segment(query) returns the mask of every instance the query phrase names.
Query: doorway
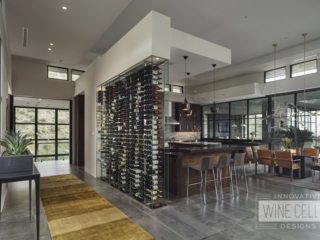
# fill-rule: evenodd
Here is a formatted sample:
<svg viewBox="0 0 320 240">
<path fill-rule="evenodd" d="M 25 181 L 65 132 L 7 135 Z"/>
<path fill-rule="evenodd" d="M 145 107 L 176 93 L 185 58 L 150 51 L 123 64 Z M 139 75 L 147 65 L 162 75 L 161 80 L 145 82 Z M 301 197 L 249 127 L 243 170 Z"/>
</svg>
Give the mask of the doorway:
<svg viewBox="0 0 320 240">
<path fill-rule="evenodd" d="M 80 94 L 75 97 L 75 150 L 75 165 L 79 166 L 84 167 L 85 163 L 85 111 L 85 96 L 84 94 Z"/>
</svg>

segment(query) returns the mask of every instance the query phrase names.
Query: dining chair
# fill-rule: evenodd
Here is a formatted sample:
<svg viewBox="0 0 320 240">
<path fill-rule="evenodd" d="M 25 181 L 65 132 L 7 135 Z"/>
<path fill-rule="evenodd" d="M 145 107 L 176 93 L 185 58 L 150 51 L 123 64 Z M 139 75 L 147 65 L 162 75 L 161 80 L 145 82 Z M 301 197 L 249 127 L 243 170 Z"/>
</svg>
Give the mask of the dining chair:
<svg viewBox="0 0 320 240">
<path fill-rule="evenodd" d="M 290 148 L 296 150 L 296 155 L 301 155 L 301 147 L 292 147 Z"/>
<path fill-rule="evenodd" d="M 265 166 L 271 166 L 272 176 L 274 176 L 274 161 L 273 154 L 271 150 L 260 149 L 256 152 L 258 152 L 257 162 L 255 168 L 255 173 L 257 176 L 257 165 L 260 164 L 264 166 L 264 172 L 266 172 L 265 170 Z"/>
<path fill-rule="evenodd" d="M 293 154 L 289 151 L 275 151 L 275 156 L 274 165 L 277 167 L 287 168 L 290 169 L 290 173 L 291 181 L 293 181 L 293 170 L 298 170 L 299 172 L 299 178 L 301 178 L 301 161 L 302 160 L 298 159 L 293 160 L 292 155 Z"/>
</svg>

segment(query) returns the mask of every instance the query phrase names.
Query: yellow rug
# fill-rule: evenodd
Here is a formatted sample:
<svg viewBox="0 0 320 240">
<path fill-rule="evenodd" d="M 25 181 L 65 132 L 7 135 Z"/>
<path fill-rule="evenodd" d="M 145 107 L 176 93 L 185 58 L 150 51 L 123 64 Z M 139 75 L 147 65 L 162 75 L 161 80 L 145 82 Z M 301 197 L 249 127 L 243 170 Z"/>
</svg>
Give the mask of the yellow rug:
<svg viewBox="0 0 320 240">
<path fill-rule="evenodd" d="M 40 192 L 40 196 L 51 234 L 53 240 L 100 240 L 109 239 L 116 240 L 120 239 L 127 240 L 150 240 L 154 238 L 137 224 L 109 202 L 82 181 L 72 174 L 68 174 L 41 178 Z"/>
</svg>

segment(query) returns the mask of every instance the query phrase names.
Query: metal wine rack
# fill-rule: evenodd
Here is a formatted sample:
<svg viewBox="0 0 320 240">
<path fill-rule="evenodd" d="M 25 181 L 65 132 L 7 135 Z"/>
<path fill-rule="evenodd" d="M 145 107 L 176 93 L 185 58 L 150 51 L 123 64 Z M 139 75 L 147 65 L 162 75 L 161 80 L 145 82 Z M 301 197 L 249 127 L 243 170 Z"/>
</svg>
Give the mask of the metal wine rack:
<svg viewBox="0 0 320 240">
<path fill-rule="evenodd" d="M 168 80 L 168 61 L 154 57 L 150 57 L 133 68 L 108 81 L 97 88 L 97 114 L 96 118 L 97 130 L 97 176 L 103 181 L 118 189 L 124 193 L 129 195 L 152 208 L 157 208 L 167 204 L 169 199 L 168 190 L 168 149 L 165 143 L 166 122 L 165 109 L 165 102 L 168 101 L 168 93 L 164 91 L 166 85 Z"/>
</svg>

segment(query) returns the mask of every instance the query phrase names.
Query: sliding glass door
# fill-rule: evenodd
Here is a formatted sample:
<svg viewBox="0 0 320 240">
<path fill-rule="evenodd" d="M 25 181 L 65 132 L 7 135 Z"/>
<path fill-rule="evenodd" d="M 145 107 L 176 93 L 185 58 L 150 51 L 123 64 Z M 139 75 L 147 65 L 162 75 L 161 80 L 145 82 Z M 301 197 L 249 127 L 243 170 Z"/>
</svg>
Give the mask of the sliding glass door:
<svg viewBox="0 0 320 240">
<path fill-rule="evenodd" d="M 34 144 L 29 147 L 30 151 L 35 155 L 34 161 L 60 160 L 69 159 L 70 119 L 70 111 L 63 109 L 34 108 L 24 107 L 15 107 L 15 132 L 20 130 L 23 134 L 27 134 L 30 139 L 34 140 Z"/>
</svg>

